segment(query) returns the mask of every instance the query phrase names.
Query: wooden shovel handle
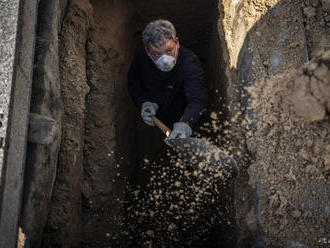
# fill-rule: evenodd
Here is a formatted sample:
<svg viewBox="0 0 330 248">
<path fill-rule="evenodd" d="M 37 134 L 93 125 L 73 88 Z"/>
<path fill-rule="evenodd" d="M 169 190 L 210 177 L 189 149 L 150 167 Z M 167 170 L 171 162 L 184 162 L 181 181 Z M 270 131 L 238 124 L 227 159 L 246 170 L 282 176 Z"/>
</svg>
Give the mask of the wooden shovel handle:
<svg viewBox="0 0 330 248">
<path fill-rule="evenodd" d="M 155 116 L 151 116 L 152 119 L 156 126 L 167 136 L 169 136 L 172 131 L 171 129 L 170 129 L 156 117 Z"/>
</svg>

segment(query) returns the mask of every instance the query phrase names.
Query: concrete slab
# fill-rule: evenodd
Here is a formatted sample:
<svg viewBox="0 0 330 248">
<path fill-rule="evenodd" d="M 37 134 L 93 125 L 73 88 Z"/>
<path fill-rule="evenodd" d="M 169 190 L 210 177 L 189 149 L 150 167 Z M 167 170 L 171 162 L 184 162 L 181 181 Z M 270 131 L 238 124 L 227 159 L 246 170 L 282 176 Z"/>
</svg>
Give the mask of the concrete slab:
<svg viewBox="0 0 330 248">
<path fill-rule="evenodd" d="M 13 81 L 16 43 L 19 11 L 19 0 L 13 1 L 0 1 L 0 55 L 1 53 L 0 62 L 0 122 L 1 120 L 0 129 L 0 137 L 1 141 L 0 154 L 0 184 L 2 181 L 2 176 L 4 168 L 5 156 L 5 151 L 8 145 L 8 130 L 11 99 L 11 94 L 13 86 Z"/>
<path fill-rule="evenodd" d="M 0 179 L 0 243 L 0 247 L 6 247 L 7 248 L 16 247 L 18 226 L 21 204 L 27 137 L 29 107 L 32 82 L 36 18 L 37 14 L 37 0 L 28 1 L 12 0 L 0 0 L 0 109 Z"/>
</svg>

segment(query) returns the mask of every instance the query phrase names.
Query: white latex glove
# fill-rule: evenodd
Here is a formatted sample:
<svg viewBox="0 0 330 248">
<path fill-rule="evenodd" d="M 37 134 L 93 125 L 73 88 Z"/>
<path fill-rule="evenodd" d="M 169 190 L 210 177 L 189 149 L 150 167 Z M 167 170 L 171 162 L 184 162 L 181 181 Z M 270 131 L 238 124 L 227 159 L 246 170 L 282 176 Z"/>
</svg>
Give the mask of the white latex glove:
<svg viewBox="0 0 330 248">
<path fill-rule="evenodd" d="M 154 123 L 150 116 L 155 115 L 158 109 L 158 105 L 156 103 L 148 102 L 144 102 L 142 105 L 141 112 L 141 116 L 143 120 L 146 124 L 150 126 L 154 126 Z"/>
<path fill-rule="evenodd" d="M 190 126 L 187 123 L 183 122 L 178 122 L 173 124 L 173 130 L 169 136 L 168 139 L 186 138 L 190 137 L 192 134 L 192 130 Z"/>
</svg>

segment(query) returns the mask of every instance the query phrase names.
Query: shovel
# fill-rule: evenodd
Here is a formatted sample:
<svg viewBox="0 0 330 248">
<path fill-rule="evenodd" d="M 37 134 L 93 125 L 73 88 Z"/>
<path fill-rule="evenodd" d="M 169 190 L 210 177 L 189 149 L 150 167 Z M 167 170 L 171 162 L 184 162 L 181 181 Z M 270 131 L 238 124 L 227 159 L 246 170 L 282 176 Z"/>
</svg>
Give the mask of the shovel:
<svg viewBox="0 0 330 248">
<path fill-rule="evenodd" d="M 204 139 L 191 137 L 187 138 L 169 139 L 167 137 L 165 140 L 166 144 L 171 147 L 180 154 L 187 160 L 192 163 L 193 167 L 202 174 L 207 176 L 211 176 L 215 178 L 219 177 L 223 179 L 228 179 L 233 178 L 237 176 L 239 172 L 236 161 L 230 156 L 221 150 L 216 146 L 212 144 Z M 152 119 L 156 126 L 168 137 L 171 133 L 171 129 L 170 129 L 155 116 L 151 116 Z"/>
</svg>

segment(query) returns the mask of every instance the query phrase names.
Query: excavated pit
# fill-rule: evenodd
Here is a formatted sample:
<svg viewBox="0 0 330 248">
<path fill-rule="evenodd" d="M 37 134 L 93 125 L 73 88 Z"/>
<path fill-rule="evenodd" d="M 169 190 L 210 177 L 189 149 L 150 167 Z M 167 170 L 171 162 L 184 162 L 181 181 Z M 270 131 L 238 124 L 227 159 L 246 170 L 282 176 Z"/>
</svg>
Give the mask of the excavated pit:
<svg viewBox="0 0 330 248">
<path fill-rule="evenodd" d="M 133 1 L 123 0 L 59 0 L 55 1 L 40 1 L 31 111 L 56 124 L 54 136 L 48 144 L 31 140 L 28 145 L 24 192 L 19 238 L 24 247 L 242 247 L 325 247 L 329 242 L 329 170 L 330 166 L 329 125 L 329 72 L 330 8 L 329 0 L 308 0 L 300 1 L 266 0 L 256 1 L 234 0 Z M 201 60 L 209 93 L 209 108 L 195 134 L 205 138 L 235 157 L 241 170 L 240 176 L 226 185 L 214 184 L 207 180 L 190 177 L 195 174 L 187 169 L 190 162 L 172 152 L 163 141 L 164 137 L 158 129 L 147 127 L 141 120 L 138 109 L 133 105 L 126 88 L 126 77 L 134 53 L 141 45 L 141 33 L 147 22 L 159 18 L 170 19 L 177 28 L 180 43 L 194 51 Z"/>
<path fill-rule="evenodd" d="M 139 112 L 128 95 L 126 78 L 131 61 L 136 50 L 142 46 L 141 33 L 146 24 L 155 19 L 162 18 L 171 20 L 176 27 L 180 43 L 193 51 L 198 55 L 205 72 L 206 85 L 209 91 L 209 108 L 202 121 L 201 128 L 195 130 L 197 136 L 202 136 L 220 145 L 219 133 L 210 133 L 210 121 L 214 127 L 221 123 L 225 93 L 224 89 L 226 80 L 223 71 L 223 64 L 218 33 L 218 1 L 165 1 L 74 0 L 48 3 L 44 2 L 39 5 L 40 16 L 38 21 L 46 25 L 40 25 L 38 32 L 36 69 L 31 112 L 50 116 L 58 122 L 61 134 L 48 147 L 37 144 L 29 144 L 28 169 L 27 174 L 22 224 L 26 238 L 25 245 L 31 247 L 87 247 L 116 247 L 126 242 L 128 246 L 148 246 L 152 240 L 145 240 L 145 234 L 153 230 L 144 230 L 145 225 L 164 221 L 157 226 L 162 229 L 153 232 L 157 236 L 155 246 L 186 244 L 193 242 L 198 246 L 214 238 L 219 241 L 223 236 L 230 236 L 226 231 L 221 237 L 217 234 L 222 227 L 212 218 L 212 224 L 208 223 L 209 214 L 190 223 L 187 233 L 176 233 L 173 237 L 171 229 L 163 233 L 164 228 L 172 229 L 170 219 L 161 219 L 173 216 L 163 213 L 170 201 L 154 210 L 155 203 L 149 196 L 156 184 L 147 185 L 153 173 L 165 173 L 160 167 L 173 158 L 163 140 L 163 136 L 157 128 L 149 128 L 141 120 Z M 137 217 L 139 224 L 134 220 L 137 212 L 141 212 L 141 204 L 149 204 L 157 216 L 152 220 L 142 216 Z M 214 203 L 217 199 L 210 200 L 209 204 L 221 207 L 232 205 L 232 194 L 223 193 L 228 196 L 228 205 L 222 196 L 222 204 Z M 166 190 L 172 190 L 172 185 L 167 185 L 174 178 L 165 178 L 159 175 L 162 181 L 157 182 Z M 134 197 L 137 191 L 145 187 L 137 203 Z M 207 203 L 201 211 L 195 210 L 197 216 L 201 212 L 213 212 L 206 209 Z M 224 215 L 229 219 L 234 217 L 229 209 Z M 35 210 L 36 206 L 44 210 L 39 216 Z M 199 238 L 198 231 L 208 231 Z M 177 168 L 169 172 L 176 174 L 181 169 Z M 44 193 L 40 185 L 41 183 L 48 193 Z M 191 192 L 193 197 L 201 192 Z M 44 167 L 45 161 L 49 161 L 48 167 Z M 202 229 L 203 219 L 207 225 Z M 133 212 L 129 212 L 136 207 L 140 208 Z M 233 188 L 229 185 L 227 193 Z"/>
<path fill-rule="evenodd" d="M 163 233 L 147 229 L 141 224 L 129 223 L 133 217 L 145 221 L 144 225 L 150 225 L 164 218 L 163 213 L 151 220 L 136 215 L 137 210 L 142 212 L 141 207 L 131 206 L 136 212 L 122 213 L 123 202 L 129 198 L 128 187 L 135 193 L 140 190 L 140 186 L 148 183 L 153 172 L 151 168 L 161 171 L 161 167 L 153 168 L 151 164 L 160 164 L 164 166 L 168 156 L 161 132 L 156 128 L 147 127 L 141 120 L 138 109 L 133 104 L 127 93 L 126 86 L 126 76 L 129 65 L 135 50 L 142 46 L 140 35 L 144 27 L 149 21 L 160 18 L 169 19 L 175 24 L 181 44 L 193 50 L 199 57 L 205 72 L 206 83 L 210 94 L 210 108 L 204 118 L 204 123 L 209 123 L 212 110 L 221 111 L 221 93 L 224 86 L 224 77 L 220 65 L 221 58 L 217 30 L 217 1 L 171 1 L 161 2 L 137 1 L 128 5 L 118 1 L 111 4 L 105 1 L 99 1 L 91 2 L 93 9 L 93 25 L 88 36 L 86 60 L 87 81 L 90 89 L 86 97 L 84 150 L 83 160 L 84 168 L 82 226 L 83 239 L 83 247 L 103 247 L 107 245 L 118 245 L 133 235 L 133 246 L 148 246 L 151 241 L 145 238 L 145 232 L 155 232 L 155 235 L 172 236 L 171 232 Z M 196 231 L 191 233 L 186 237 L 179 234 L 171 239 L 182 239 L 177 241 L 159 238 L 154 240 L 154 246 L 175 246 L 189 241 L 190 236 L 195 236 L 195 246 L 201 245 L 206 241 L 198 242 Z M 217 136 L 207 133 L 208 124 L 204 124 L 201 129 L 196 130 L 205 137 L 215 140 Z M 140 200 L 134 205 L 156 203 L 139 195 Z M 149 205 L 149 211 L 161 212 L 169 206 L 164 205 L 155 209 Z M 172 223 L 167 219 L 168 223 L 161 223 L 163 229 Z M 131 234 L 132 226 L 137 229 L 139 233 Z M 130 215 L 127 220 L 120 217 L 125 214 Z M 185 225 L 198 226 L 197 221 Z M 154 190 L 153 186 L 146 186 L 148 191 Z M 213 238 L 206 236 L 212 234 L 204 234 L 203 239 Z M 142 186 L 141 194 L 146 194 L 144 187 Z M 205 226 L 210 232 L 215 228 Z M 219 243 L 221 237 L 213 237 Z M 127 233 L 126 237 L 122 237 L 122 232 Z M 163 187 L 170 187 L 164 183 Z M 216 232 L 220 232 L 218 225 Z M 227 237 L 231 236 L 226 232 Z"/>
</svg>

